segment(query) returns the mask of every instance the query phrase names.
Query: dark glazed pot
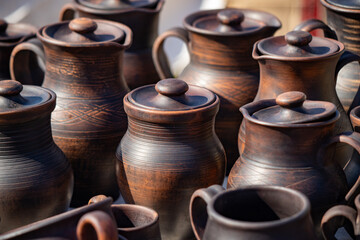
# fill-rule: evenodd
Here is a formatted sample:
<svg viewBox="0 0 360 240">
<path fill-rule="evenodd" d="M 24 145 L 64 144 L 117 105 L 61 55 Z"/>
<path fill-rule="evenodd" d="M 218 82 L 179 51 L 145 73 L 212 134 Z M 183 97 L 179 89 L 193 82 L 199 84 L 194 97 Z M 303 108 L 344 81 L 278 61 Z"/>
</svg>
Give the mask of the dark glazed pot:
<svg viewBox="0 0 360 240">
<path fill-rule="evenodd" d="M 316 240 L 313 224 L 310 215 L 310 204 L 308 199 L 301 193 L 297 191 L 283 187 L 265 186 L 257 186 L 226 191 L 220 185 L 214 185 L 204 189 L 198 189 L 192 196 L 190 206 L 191 223 L 197 239 L 212 240 L 224 239 L 235 240 L 246 240 L 250 239 L 263 240 L 286 240 L 290 239 L 303 240 Z"/>
<path fill-rule="evenodd" d="M 124 107 L 128 117 L 128 129 L 117 150 L 117 176 L 121 194 L 127 203 L 134 203 L 152 208 L 159 213 L 161 235 L 163 239 L 192 239 L 193 237 L 187 211 L 191 195 L 196 189 L 214 184 L 222 184 L 225 172 L 225 155 L 224 150 L 214 131 L 215 116 L 219 107 L 219 98 L 208 90 L 200 87 L 188 85 L 182 80 L 172 79 L 160 80 L 156 85 L 145 86 L 132 91 L 124 99 Z"/>
<path fill-rule="evenodd" d="M 54 90 L 58 97 L 58 102 L 52 117 L 52 128 L 54 140 L 63 151 L 69 160 L 74 171 L 75 182 L 72 206 L 84 205 L 93 195 L 106 194 L 116 199 L 119 195 L 115 171 L 115 156 L 116 146 L 126 132 L 127 122 L 122 100 L 128 90 L 122 74 L 123 51 L 130 46 L 132 37 L 131 30 L 123 24 L 102 20 L 95 20 L 80 18 L 71 21 L 58 23 L 41 28 L 37 35 L 45 49 L 46 70 L 43 86 Z M 41 51 L 38 45 L 30 44 L 34 53 Z"/>
<path fill-rule="evenodd" d="M 289 91 L 300 91 L 306 94 L 308 99 L 332 102 L 337 108 L 340 114 L 340 119 L 335 124 L 335 128 L 332 129 L 334 135 L 342 133 L 346 131 L 352 131 L 351 123 L 336 94 L 335 87 L 335 80 L 337 72 L 341 66 L 351 60 L 344 56 L 344 45 L 336 40 L 326 38 L 312 37 L 309 32 L 299 31 L 292 31 L 283 36 L 273 37 L 261 40 L 254 45 L 253 54 L 253 58 L 258 61 L 260 68 L 260 82 L 258 91 L 254 101 L 275 98 L 280 94 Z M 334 159 L 344 167 L 348 162 L 351 157 L 353 150 L 344 144 L 337 144 Z M 243 123 L 239 132 L 239 137 L 238 142 L 241 155 L 244 147 L 245 131 L 246 126 Z M 346 170 L 349 183 L 353 184 L 356 180 L 360 170 L 359 168 L 356 175 L 350 175 Z"/>
<path fill-rule="evenodd" d="M 332 131 L 340 117 L 335 105 L 329 102 L 305 100 L 305 95 L 300 92 L 288 92 L 279 95 L 276 99 L 261 100 L 245 105 L 240 109 L 244 117 L 245 129 L 245 140 L 244 151 L 233 167 L 228 179 L 228 187 L 232 188 L 263 184 L 288 187 L 303 192 L 310 200 L 312 207 L 312 217 L 320 235 L 319 225 L 322 216 L 327 209 L 343 200 L 349 189 L 343 170 L 333 159 L 334 149 L 333 144 L 340 142 L 349 144 L 360 152 L 360 133 L 349 132 L 334 136 Z M 352 191 L 359 190 L 359 186 L 355 184 Z"/>
<path fill-rule="evenodd" d="M 228 173 L 239 155 L 236 142 L 237 136 L 235 129 L 239 129 L 243 117 L 237 112 L 240 107 L 253 100 L 257 91 L 259 80 L 259 71 L 257 63 L 251 57 L 251 50 L 254 43 L 258 40 L 273 35 L 275 31 L 281 27 L 280 21 L 274 15 L 259 11 L 240 9 L 221 10 L 200 11 L 186 17 L 184 21 L 184 28 L 174 28 L 160 35 L 154 43 L 153 52 L 154 62 L 161 78 L 167 78 L 172 76 L 169 66 L 163 55 L 163 45 L 165 40 L 169 37 L 178 37 L 186 43 L 190 54 L 190 63 L 178 77 L 188 83 L 207 88 L 217 94 L 220 98 L 220 109 L 216 121 L 216 132 L 224 147 L 227 157 L 227 171 Z"/>
<path fill-rule="evenodd" d="M 151 51 L 154 41 L 158 34 L 159 14 L 164 4 L 164 0 L 132 1 L 112 1 L 74 0 L 74 2 L 64 6 L 60 14 L 60 20 L 72 20 L 75 16 L 109 20 L 125 24 L 130 27 L 133 32 L 133 41 L 132 46 L 125 51 L 124 56 L 124 69 L 123 71 L 127 84 L 131 90 L 144 85 L 156 83 L 160 78 L 156 71 L 151 55 Z"/>
<path fill-rule="evenodd" d="M 335 30 L 338 38 L 345 46 L 347 50 L 359 55 L 360 55 L 360 2 L 355 0 L 320 0 L 320 1 L 326 9 L 327 17 L 327 22 L 330 27 Z M 359 90 L 360 82 L 360 68 L 358 63 L 353 62 L 345 66 L 339 73 L 337 80 L 336 90 L 340 100 L 346 111 L 350 110 L 354 107 L 360 105 L 360 94 Z"/>
<path fill-rule="evenodd" d="M 112 198 L 107 198 L 100 202 L 78 208 L 28 225 L 14 230 L 0 236 L 0 240 L 17 240 L 40 239 L 56 239 L 89 240 L 93 239 L 104 240 L 126 239 L 117 235 L 116 225 L 112 215 L 110 206 L 112 202 Z"/>
<path fill-rule="evenodd" d="M 11 79 L 10 74 L 10 69 L 9 65 L 11 53 L 14 47 L 20 43 L 25 41 L 30 38 L 35 37 L 37 29 L 31 25 L 22 23 L 13 24 L 9 24 L 4 20 L 0 19 L 0 80 L 4 80 Z"/>
<path fill-rule="evenodd" d="M 0 234 L 20 226 L 64 212 L 69 206 L 73 188 L 73 175 L 70 165 L 62 151 L 56 146 L 52 138 L 50 122 L 51 112 L 55 109 L 56 94 L 50 90 L 35 86 L 22 86 L 19 82 L 10 80 L 2 80 L 0 84 L 0 179 Z"/>
</svg>

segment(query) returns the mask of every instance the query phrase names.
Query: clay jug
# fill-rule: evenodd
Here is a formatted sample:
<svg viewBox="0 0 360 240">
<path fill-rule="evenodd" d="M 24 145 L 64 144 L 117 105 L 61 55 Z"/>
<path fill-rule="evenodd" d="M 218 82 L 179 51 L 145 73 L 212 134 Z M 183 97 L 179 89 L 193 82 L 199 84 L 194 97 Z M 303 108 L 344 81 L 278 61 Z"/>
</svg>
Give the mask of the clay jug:
<svg viewBox="0 0 360 240">
<path fill-rule="evenodd" d="M 0 240 L 16 240 L 39 239 L 56 239 L 87 240 L 91 239 L 108 240 L 126 239 L 118 236 L 115 221 L 112 216 L 111 208 L 112 198 L 106 198 L 100 202 L 86 206 L 81 207 L 34 223 L 13 230 L 0 236 Z"/>
<path fill-rule="evenodd" d="M 208 90 L 197 86 L 187 85 L 184 81 L 176 79 L 167 79 L 159 81 L 156 85 L 148 85 L 134 90 L 124 97 L 124 107 L 128 117 L 128 129 L 119 146 L 116 153 L 117 159 L 117 176 L 121 193 L 126 203 L 137 204 L 152 208 L 159 213 L 161 235 L 163 239 L 193 239 L 188 212 L 191 195 L 196 189 L 214 184 L 222 184 L 225 172 L 225 152 L 214 131 L 215 116 L 219 107 L 219 99 L 215 94 Z"/>
<path fill-rule="evenodd" d="M 64 212 L 69 206 L 73 188 L 73 174 L 69 163 L 63 153 L 53 141 L 50 123 L 51 112 L 55 109 L 56 96 L 53 91 L 36 86 L 22 86 L 19 82 L 11 80 L 2 80 L 0 84 L 0 187 L 0 234 L 20 226 Z"/>
<path fill-rule="evenodd" d="M 124 56 L 124 67 L 123 71 L 127 84 L 131 90 L 141 86 L 149 84 L 153 84 L 160 80 L 159 76 L 156 71 L 151 55 L 151 49 L 155 39 L 158 35 L 159 15 L 164 4 L 164 0 L 147 0 L 137 1 L 117 0 L 113 1 L 103 0 L 74 0 L 73 3 L 66 4 L 61 11 L 60 16 L 60 20 L 72 20 L 75 16 L 100 19 L 115 21 L 122 23 L 130 27 L 133 32 L 133 42 L 130 48 L 126 49 Z"/>
<path fill-rule="evenodd" d="M 198 240 L 236 239 L 241 240 L 255 239 L 258 240 L 285 240 L 290 239 L 305 240 L 316 240 L 314 229 L 310 214 L 310 205 L 309 201 L 304 194 L 294 190 L 282 187 L 268 186 L 261 186 L 242 188 L 227 191 L 219 185 L 214 185 L 204 189 L 198 189 L 192 196 L 190 206 L 191 223 L 196 236 Z"/>
<path fill-rule="evenodd" d="M 260 100 L 243 106 L 240 110 L 244 116 L 245 130 L 245 139 L 244 150 L 231 171 L 228 180 L 228 187 L 231 188 L 262 184 L 284 186 L 301 191 L 309 198 L 312 206 L 312 215 L 314 222 L 318 228 L 318 235 L 320 235 L 319 226 L 322 215 L 327 209 L 343 200 L 349 189 L 344 172 L 338 163 L 334 161 L 333 156 L 335 149 L 333 145 L 339 142 L 348 144 L 360 152 L 360 134 L 355 132 L 347 132 L 334 136 L 334 130 L 336 123 L 341 117 L 335 105 L 329 102 L 307 100 L 304 93 L 294 91 L 281 94 L 275 99 Z M 353 190 L 359 189 L 358 184 L 354 184 Z"/>
<path fill-rule="evenodd" d="M 333 131 L 334 135 L 339 134 L 345 131 L 352 131 L 351 123 L 338 98 L 335 91 L 336 77 L 337 73 L 342 66 L 353 60 L 353 54 L 344 51 L 344 45 L 338 41 L 328 38 L 312 37 L 309 32 L 301 31 L 292 31 L 283 36 L 272 37 L 258 41 L 254 46 L 253 53 L 253 58 L 258 61 L 260 68 L 260 82 L 258 91 L 254 101 L 273 98 L 284 92 L 291 91 L 300 91 L 305 93 L 308 99 L 313 100 L 329 101 L 336 105 L 340 115 L 340 119 L 336 122 Z M 353 150 L 344 144 L 337 144 L 335 158 L 344 168 L 350 158 Z M 238 143 L 240 154 L 243 151 L 246 125 L 242 124 L 239 133 Z M 348 183 L 354 183 L 359 175 L 347 175 Z M 360 172 L 357 168 L 357 174 Z"/>
<path fill-rule="evenodd" d="M 124 50 L 130 46 L 132 37 L 131 30 L 123 24 L 102 20 L 93 20 L 85 18 L 70 20 L 43 27 L 38 31 L 37 35 L 45 49 L 46 72 L 43 86 L 51 89 L 56 92 L 58 99 L 57 105 L 52 116 L 52 128 L 54 140 L 63 151 L 69 160 L 74 171 L 75 180 L 73 197 L 71 205 L 76 206 L 84 205 L 93 195 L 106 194 L 116 199 L 119 195 L 115 171 L 115 155 L 116 147 L 127 129 L 127 119 L 123 107 L 122 99 L 128 91 L 122 72 L 123 54 Z M 42 52 L 38 45 L 30 44 L 30 50 L 34 52 Z M 22 45 L 18 45 L 19 51 L 23 51 Z M 18 51 L 15 47 L 13 55 Z"/>
<path fill-rule="evenodd" d="M 360 2 L 355 0 L 320 0 L 320 1 L 326 9 L 327 21 L 328 25 L 335 31 L 339 40 L 344 44 L 346 49 L 360 56 Z M 360 105 L 360 95 L 359 91 L 360 79 L 360 65 L 354 62 L 345 66 L 339 73 L 337 80 L 336 91 L 343 106 L 346 111 L 350 112 L 351 108 Z"/>
<path fill-rule="evenodd" d="M 4 80 L 11 79 L 10 74 L 10 69 L 9 64 L 11 52 L 15 46 L 22 42 L 26 41 L 26 40 L 35 36 L 37 29 L 31 25 L 22 23 L 13 24 L 9 24 L 4 20 L 0 19 L 0 80 Z"/>
<path fill-rule="evenodd" d="M 273 15 L 260 11 L 241 9 L 229 9 L 225 10 L 215 10 L 201 11 L 191 14 L 184 19 L 184 28 L 176 28 L 166 31 L 157 38 L 154 44 L 153 51 L 153 56 L 156 67 L 161 78 L 167 78 L 172 76 L 168 63 L 164 60 L 163 51 L 164 41 L 169 37 L 175 37 L 179 38 L 185 42 L 188 48 L 190 55 L 190 63 L 182 72 L 179 77 L 188 83 L 207 88 L 217 94 L 220 98 L 220 109 L 216 121 L 216 132 L 225 149 L 227 157 L 227 171 L 228 173 L 239 155 L 236 142 L 237 134 L 234 130 L 239 128 L 242 118 L 238 111 L 239 107 L 253 100 L 257 92 L 259 77 L 259 71 L 257 63 L 251 57 L 251 50 L 254 43 L 258 40 L 273 35 L 275 31 L 281 27 L 280 21 Z"/>
</svg>

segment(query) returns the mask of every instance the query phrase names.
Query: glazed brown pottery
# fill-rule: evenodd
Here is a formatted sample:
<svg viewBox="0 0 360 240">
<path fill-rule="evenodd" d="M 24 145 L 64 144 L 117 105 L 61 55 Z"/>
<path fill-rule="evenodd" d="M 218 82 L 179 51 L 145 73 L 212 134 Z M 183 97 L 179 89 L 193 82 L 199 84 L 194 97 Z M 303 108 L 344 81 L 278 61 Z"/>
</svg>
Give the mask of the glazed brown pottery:
<svg viewBox="0 0 360 240">
<path fill-rule="evenodd" d="M 132 46 L 124 52 L 124 68 L 123 72 L 127 83 L 131 90 L 144 85 L 156 83 L 160 78 L 156 71 L 151 55 L 151 51 L 154 41 L 158 34 L 159 14 L 164 4 L 164 0 L 147 0 L 137 1 L 117 0 L 113 1 L 105 0 L 74 0 L 74 2 L 64 6 L 60 14 L 60 20 L 70 20 L 77 16 L 91 18 L 110 20 L 122 23 L 128 26 L 132 29 L 134 38 Z"/>
<path fill-rule="evenodd" d="M 159 218 L 157 212 L 152 209 L 143 206 L 130 204 L 112 204 L 111 209 L 113 214 L 116 222 L 118 232 L 121 236 L 125 237 L 129 240 L 136 240 L 140 239 L 145 240 L 161 240 L 159 224 Z M 90 199 L 89 204 L 96 202 L 107 197 L 103 196 L 103 195 L 99 195 Z"/>
<path fill-rule="evenodd" d="M 254 101 L 275 98 L 280 94 L 289 91 L 300 91 L 305 93 L 308 99 L 332 102 L 336 106 L 340 114 L 340 119 L 336 122 L 335 126 L 332 130 L 334 135 L 347 131 L 352 131 L 352 127 L 349 119 L 340 103 L 335 90 L 335 77 L 340 67 L 352 60 L 346 57 L 340 58 L 344 52 L 344 45 L 336 40 L 326 38 L 312 37 L 308 32 L 302 31 L 292 31 L 283 36 L 272 37 L 258 41 L 254 46 L 253 53 L 253 58 L 258 61 L 260 68 L 260 82 L 258 91 Z M 353 150 L 344 144 L 337 144 L 334 158 L 344 167 L 350 158 Z M 243 142 L 246 137 L 244 131 L 246 127 L 243 123 L 239 132 L 239 137 L 238 141 L 240 153 L 242 153 L 244 147 Z M 347 175 L 348 183 L 353 183 L 357 180 L 357 175 Z M 360 169 L 356 169 L 357 172 L 359 175 Z"/>
<path fill-rule="evenodd" d="M 110 206 L 112 202 L 112 198 L 107 198 L 100 202 L 78 208 L 31 224 L 14 230 L 0 236 L 1 240 L 49 239 L 69 239 L 90 240 L 94 239 L 103 240 L 110 240 L 123 239 L 118 236 L 114 219 L 113 220 Z"/>
<path fill-rule="evenodd" d="M 127 125 L 126 115 L 123 109 L 123 98 L 128 90 L 122 74 L 123 52 L 131 43 L 131 30 L 123 24 L 102 20 L 93 20 L 85 18 L 80 18 L 75 20 L 58 23 L 41 28 L 36 36 L 41 40 L 45 50 L 46 70 L 43 86 L 54 90 L 58 97 L 57 105 L 52 117 L 52 128 L 54 139 L 70 161 L 74 171 L 75 182 L 72 206 L 79 206 L 87 203 L 88 199 L 95 195 L 106 194 L 116 199 L 119 195 L 115 171 L 115 153 L 117 145 L 126 131 Z M 35 52 L 39 51 L 38 45 L 32 45 Z"/>
<path fill-rule="evenodd" d="M 354 232 L 349 232 L 354 238 L 352 239 L 360 240 L 360 194 L 355 199 L 356 210 L 349 206 L 345 205 L 341 205 L 335 206 L 328 210 L 325 214 L 322 219 L 321 225 L 323 233 L 324 238 L 327 240 L 336 240 L 335 234 L 339 227 L 343 226 L 345 222 L 339 223 L 339 219 L 346 219 L 351 223 L 352 227 L 351 231 Z"/>
<path fill-rule="evenodd" d="M 323 213 L 329 208 L 343 199 L 349 188 L 342 168 L 334 161 L 333 156 L 335 149 L 333 144 L 340 142 L 346 143 L 360 151 L 360 134 L 355 132 L 349 132 L 334 136 L 333 131 L 340 115 L 335 105 L 329 102 L 305 100 L 306 96 L 302 93 L 294 91 L 281 94 L 275 99 L 260 100 L 243 106 L 240 110 L 244 116 L 245 130 L 245 140 L 244 151 L 231 170 L 228 180 L 228 187 L 232 188 L 263 184 L 288 187 L 303 192 L 310 200 L 312 207 L 312 216 L 315 224 L 318 228 Z M 359 189 L 358 185 L 354 185 L 353 190 Z M 320 228 L 317 232 L 320 236 Z"/>
<path fill-rule="evenodd" d="M 117 176 L 121 193 L 126 203 L 133 203 L 149 207 L 158 212 L 159 216 L 162 239 L 193 239 L 187 208 L 188 209 L 191 195 L 196 189 L 209 186 L 213 184 L 222 184 L 225 172 L 225 152 L 214 131 L 215 116 L 219 107 L 219 98 L 212 92 L 204 88 L 188 85 L 183 80 L 173 79 L 160 80 L 156 85 L 148 85 L 132 91 L 124 97 L 124 107 L 128 117 L 128 129 L 117 150 Z"/>
<path fill-rule="evenodd" d="M 327 22 L 335 31 L 339 40 L 345 45 L 346 49 L 360 56 L 360 2 L 356 0 L 319 0 L 325 6 L 327 15 Z M 358 63 L 350 63 L 343 68 L 339 73 L 337 81 L 336 90 L 341 102 L 343 105 L 346 111 L 356 106 L 360 105 L 360 93 L 358 93 L 360 82 L 360 68 Z"/>
<path fill-rule="evenodd" d="M 9 64 L 11 52 L 15 46 L 22 42 L 26 41 L 26 40 L 35 36 L 37 29 L 31 25 L 22 23 L 13 24 L 9 24 L 4 20 L 0 19 L 0 80 L 4 80 L 11 79 L 10 75 L 10 71 Z"/>
<path fill-rule="evenodd" d="M 197 239 L 212 240 L 224 239 L 239 240 L 246 240 L 250 239 L 263 240 L 286 240 L 290 239 L 305 240 L 316 240 L 313 224 L 310 215 L 310 205 L 309 201 L 304 194 L 294 190 L 282 187 L 264 186 L 251 187 L 225 191 L 225 189 L 218 185 L 214 185 L 204 189 L 198 189 L 192 196 L 190 206 L 191 223 Z"/>
<path fill-rule="evenodd" d="M 35 86 L 22 86 L 19 82 L 11 80 L 2 80 L 0 84 L 0 220 L 0 234 L 20 226 L 64 212 L 69 207 L 73 186 L 73 175 L 70 165 L 62 151 L 56 146 L 52 138 L 50 122 L 51 112 L 55 109 L 56 96 L 53 91 Z"/>
<path fill-rule="evenodd" d="M 190 63 L 178 77 L 188 83 L 207 88 L 217 94 L 220 98 L 221 106 L 216 121 L 216 132 L 224 146 L 227 157 L 227 171 L 228 173 L 239 155 L 236 142 L 237 134 L 235 129 L 239 129 L 242 118 L 238 111 L 239 107 L 254 100 L 258 86 L 259 76 L 259 71 L 257 63 L 251 57 L 251 51 L 253 44 L 258 40 L 273 35 L 275 31 L 281 27 L 280 21 L 273 15 L 263 12 L 251 10 L 238 9 L 221 10 L 200 11 L 186 17 L 184 21 L 184 28 L 174 28 L 160 35 L 154 43 L 153 52 L 154 62 L 161 78 L 168 78 L 172 76 L 168 63 L 164 60 L 163 56 L 164 52 L 163 47 L 165 40 L 169 37 L 178 37 L 186 43 L 190 54 Z"/>
</svg>

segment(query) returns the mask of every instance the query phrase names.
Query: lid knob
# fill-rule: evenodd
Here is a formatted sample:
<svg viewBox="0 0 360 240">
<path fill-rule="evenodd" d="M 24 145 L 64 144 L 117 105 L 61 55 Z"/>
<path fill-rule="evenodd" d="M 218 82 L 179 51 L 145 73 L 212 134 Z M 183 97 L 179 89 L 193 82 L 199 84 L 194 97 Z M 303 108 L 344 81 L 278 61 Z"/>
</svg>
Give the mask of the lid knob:
<svg viewBox="0 0 360 240">
<path fill-rule="evenodd" d="M 285 39 L 288 44 L 295 46 L 307 46 L 312 40 L 312 36 L 309 32 L 303 31 L 290 31 L 292 32 L 288 32 L 285 36 Z"/>
<path fill-rule="evenodd" d="M 21 83 L 17 81 L 13 80 L 4 80 L 0 81 L 0 96 L 6 96 L 17 95 L 22 91 L 23 87 Z"/>
<path fill-rule="evenodd" d="M 279 95 L 276 99 L 276 103 L 280 106 L 286 108 L 294 108 L 302 106 L 305 100 L 306 100 L 306 96 L 304 93 L 297 91 L 293 91 L 289 92 L 286 92 Z"/>
<path fill-rule="evenodd" d="M 225 25 L 231 25 L 229 26 L 239 25 L 242 23 L 245 17 L 243 13 L 241 11 L 233 9 L 227 9 L 219 12 L 218 11 L 217 17 L 220 22 Z"/>
<path fill-rule="evenodd" d="M 188 91 L 189 87 L 187 83 L 185 81 L 178 79 L 174 79 L 168 78 L 170 79 L 165 79 L 158 82 L 155 87 L 156 91 L 160 94 L 167 96 L 179 96 L 184 94 Z"/>
<path fill-rule="evenodd" d="M 1 19 L 0 20 L 0 32 L 5 32 L 7 28 L 8 24 L 5 20 Z"/>
<path fill-rule="evenodd" d="M 69 27 L 71 31 L 76 32 L 82 34 L 92 33 L 97 29 L 97 25 L 96 22 L 91 19 L 87 18 L 77 18 L 69 22 Z"/>
</svg>

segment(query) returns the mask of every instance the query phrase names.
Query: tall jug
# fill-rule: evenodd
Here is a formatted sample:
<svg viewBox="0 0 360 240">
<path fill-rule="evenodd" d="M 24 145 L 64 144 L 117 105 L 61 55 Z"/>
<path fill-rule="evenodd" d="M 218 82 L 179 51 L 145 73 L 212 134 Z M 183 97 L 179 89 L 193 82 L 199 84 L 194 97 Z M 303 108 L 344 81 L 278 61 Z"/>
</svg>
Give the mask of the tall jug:
<svg viewBox="0 0 360 240">
<path fill-rule="evenodd" d="M 251 57 L 251 50 L 254 43 L 258 40 L 273 35 L 275 31 L 281 27 L 280 21 L 274 16 L 265 12 L 243 9 L 227 9 L 225 10 L 215 10 L 201 11 L 188 15 L 184 20 L 184 28 L 175 28 L 167 31 L 156 39 L 153 49 L 153 56 L 155 64 L 161 78 L 168 78 L 172 76 L 169 66 L 163 55 L 163 49 L 164 41 L 169 37 L 178 37 L 186 43 L 190 54 L 190 63 L 178 77 L 190 84 L 208 88 L 220 97 L 220 109 L 216 119 L 216 132 L 225 149 L 227 156 L 227 171 L 228 173 L 239 155 L 236 142 L 237 136 L 236 130 L 240 125 L 242 118 L 238 111 L 239 107 L 253 100 L 257 92 L 259 77 L 259 71 L 257 63 Z"/>
<path fill-rule="evenodd" d="M 122 67 L 124 50 L 130 46 L 132 35 L 131 30 L 123 24 L 104 20 L 92 20 L 85 17 L 46 26 L 40 29 L 37 34 L 45 50 L 46 71 L 43 86 L 51 89 L 56 92 L 58 99 L 57 105 L 52 117 L 52 128 L 54 139 L 70 161 L 74 171 L 75 182 L 72 206 L 84 205 L 93 195 L 106 194 L 116 199 L 119 195 L 115 172 L 115 151 L 118 143 L 127 129 L 127 118 L 123 108 L 123 98 L 128 91 L 128 88 L 123 77 Z M 26 47 L 36 53 L 42 52 L 39 46 L 32 43 Z M 17 50 L 25 51 L 20 44 L 13 52 L 13 56 L 17 54 Z"/>
<path fill-rule="evenodd" d="M 131 90 L 144 85 L 156 83 L 160 78 L 156 71 L 151 55 L 151 51 L 154 41 L 158 34 L 159 16 L 161 10 L 164 4 L 164 0 L 147 0 L 137 1 L 117 0 L 113 1 L 101 0 L 74 0 L 73 2 L 64 6 L 60 14 L 60 20 L 72 20 L 75 16 L 115 21 L 129 26 L 133 32 L 133 42 L 130 48 L 126 49 L 124 56 L 124 67 L 123 71 L 127 84 Z"/>
</svg>

